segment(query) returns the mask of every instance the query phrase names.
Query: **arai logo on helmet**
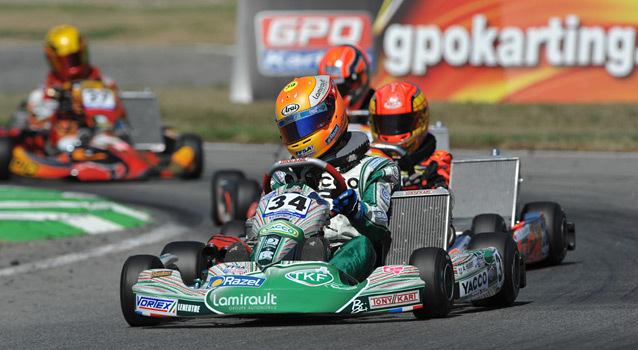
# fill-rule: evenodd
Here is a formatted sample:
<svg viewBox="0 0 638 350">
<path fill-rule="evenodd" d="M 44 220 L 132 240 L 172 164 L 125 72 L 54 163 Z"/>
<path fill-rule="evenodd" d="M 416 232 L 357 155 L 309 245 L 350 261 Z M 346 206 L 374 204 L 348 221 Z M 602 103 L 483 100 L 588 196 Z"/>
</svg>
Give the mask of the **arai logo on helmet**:
<svg viewBox="0 0 638 350">
<path fill-rule="evenodd" d="M 395 98 L 390 98 L 389 100 L 384 103 L 384 107 L 388 109 L 395 109 L 401 107 L 402 105 L 401 101 Z"/>
<path fill-rule="evenodd" d="M 319 286 L 324 285 L 333 281 L 334 279 L 333 275 L 330 273 L 326 267 L 322 267 L 317 269 L 308 269 L 290 272 L 285 275 L 286 278 L 294 282 L 309 286 Z"/>
<path fill-rule="evenodd" d="M 282 108 L 281 113 L 284 116 L 289 116 L 295 113 L 300 109 L 300 105 L 296 103 L 292 103 L 287 105 Z"/>
</svg>

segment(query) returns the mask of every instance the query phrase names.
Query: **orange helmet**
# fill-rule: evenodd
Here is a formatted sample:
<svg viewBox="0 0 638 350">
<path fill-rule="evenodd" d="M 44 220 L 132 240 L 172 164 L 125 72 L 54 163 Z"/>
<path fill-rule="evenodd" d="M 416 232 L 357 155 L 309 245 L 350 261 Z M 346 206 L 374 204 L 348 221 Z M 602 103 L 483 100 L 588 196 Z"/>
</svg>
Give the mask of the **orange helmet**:
<svg viewBox="0 0 638 350">
<path fill-rule="evenodd" d="M 343 98 L 347 108 L 352 110 L 361 108 L 365 95 L 369 87 L 369 79 L 370 62 L 366 52 L 356 45 L 348 44 L 330 48 L 324 55 L 320 61 L 318 73 L 322 75 L 330 75 L 337 85 L 339 91 Z"/>
<path fill-rule="evenodd" d="M 377 89 L 369 104 L 371 132 L 375 141 L 399 146 L 409 153 L 415 151 L 427 136 L 429 121 L 429 109 L 427 100 L 418 86 L 407 82 L 392 82 Z"/>
<path fill-rule="evenodd" d="M 320 157 L 333 147 L 347 130 L 348 120 L 343 101 L 333 80 L 328 76 L 312 76 L 297 78 L 285 86 L 278 96 L 276 102 L 276 121 L 283 141 L 287 149 L 294 158 L 309 157 Z"/>
<path fill-rule="evenodd" d="M 44 52 L 53 74 L 59 78 L 65 80 L 83 79 L 90 73 L 90 69 L 87 46 L 85 38 L 80 34 L 77 28 L 69 25 L 61 25 L 53 28 L 48 32 L 45 38 Z"/>
</svg>

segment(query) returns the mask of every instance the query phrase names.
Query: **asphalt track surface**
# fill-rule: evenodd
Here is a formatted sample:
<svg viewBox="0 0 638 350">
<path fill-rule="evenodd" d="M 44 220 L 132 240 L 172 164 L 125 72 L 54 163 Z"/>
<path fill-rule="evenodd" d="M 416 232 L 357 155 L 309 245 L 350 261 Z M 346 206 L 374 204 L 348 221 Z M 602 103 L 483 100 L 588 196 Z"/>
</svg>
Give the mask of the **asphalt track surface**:
<svg viewBox="0 0 638 350">
<path fill-rule="evenodd" d="M 409 313 L 341 319 L 331 318 L 289 318 L 279 319 L 215 318 L 180 320 L 151 328 L 130 328 L 121 315 L 119 299 L 119 276 L 123 262 L 131 254 L 158 254 L 166 242 L 176 240 L 205 240 L 217 230 L 210 219 L 210 180 L 214 170 L 229 168 L 244 169 L 249 177 L 261 178 L 263 170 L 277 158 L 278 147 L 207 144 L 205 173 L 197 181 L 155 180 L 138 182 L 92 184 L 14 178 L 13 184 L 89 192 L 154 210 L 159 222 L 150 228 L 154 236 L 143 230 L 107 235 L 76 237 L 70 240 L 15 244 L 0 247 L 0 257 L 11 250 L 12 260 L 0 259 L 1 329 L 0 348 L 133 348 L 146 349 L 191 347 L 196 348 L 251 349 L 397 348 L 564 348 L 568 349 L 637 348 L 636 325 L 638 321 L 638 287 L 636 219 L 638 215 L 638 154 L 542 152 L 502 152 L 521 157 L 524 181 L 520 201 L 553 200 L 562 204 L 569 219 L 577 223 L 577 250 L 569 252 L 562 265 L 528 270 L 528 287 L 522 290 L 514 306 L 501 309 L 475 308 L 467 304 L 458 304 L 447 318 L 421 321 Z M 54 268 L 32 264 L 38 261 L 53 262 Z M 478 154 L 460 150 L 453 153 L 458 157 Z M 169 232 L 158 232 L 168 224 Z"/>
<path fill-rule="evenodd" d="M 569 252 L 562 265 L 528 270 L 528 287 L 522 290 L 513 307 L 500 309 L 475 308 L 467 304 L 457 304 L 448 318 L 420 321 L 410 313 L 349 318 L 286 318 L 280 319 L 218 318 L 179 320 L 151 328 L 130 328 L 121 315 L 119 297 L 119 278 L 124 259 L 133 254 L 158 254 L 166 242 L 177 240 L 206 240 L 217 231 L 210 218 L 210 180 L 215 169 L 242 168 L 250 178 L 261 179 L 263 172 L 281 153 L 278 147 L 206 144 L 206 168 L 201 179 L 193 181 L 163 180 L 95 184 L 27 179 L 12 179 L 11 184 L 95 193 L 110 199 L 153 210 L 157 221 L 147 229 L 66 239 L 0 245 L 0 349 L 164 349 L 184 348 L 257 349 L 334 349 L 349 348 L 372 349 L 464 349 L 511 348 L 524 349 L 561 348 L 565 349 L 638 348 L 638 257 L 638 153 L 503 152 L 503 155 L 520 156 L 524 181 L 520 195 L 521 202 L 548 200 L 559 202 L 577 229 L 577 249 Z M 185 52 L 197 52 L 198 48 L 164 49 L 189 64 L 192 77 L 182 80 L 163 69 L 159 77 L 146 66 L 155 62 L 160 65 L 170 64 L 152 50 L 149 55 L 134 50 L 106 50 L 99 54 L 92 49 L 92 56 L 139 74 L 136 81 L 157 79 L 154 83 L 197 84 L 201 67 L 192 67 L 198 61 L 228 67 L 230 56 L 205 53 L 180 56 Z M 3 70 L 0 91 L 21 91 L 28 88 L 23 75 L 14 75 L 14 70 Z M 25 65 L 3 46 L 0 64 L 22 70 Z M 229 69 L 222 69 L 215 65 L 215 81 L 227 82 Z M 102 68 L 124 88 L 131 84 L 107 67 Z M 485 154 L 481 152 L 453 150 L 455 157 Z M 37 75 L 32 81 L 39 81 L 43 75 Z"/>
</svg>

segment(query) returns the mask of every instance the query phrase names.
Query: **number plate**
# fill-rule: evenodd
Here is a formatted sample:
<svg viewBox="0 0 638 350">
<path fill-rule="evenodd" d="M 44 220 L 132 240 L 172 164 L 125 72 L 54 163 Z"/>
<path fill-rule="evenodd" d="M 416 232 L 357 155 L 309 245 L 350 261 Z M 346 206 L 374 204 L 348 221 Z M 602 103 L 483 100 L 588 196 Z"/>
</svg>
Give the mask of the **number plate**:
<svg viewBox="0 0 638 350">
<path fill-rule="evenodd" d="M 283 212 L 291 214 L 297 217 L 305 217 L 312 202 L 312 199 L 306 196 L 295 193 L 285 193 L 269 199 L 266 208 L 264 212 L 264 216 L 269 216 L 274 214 Z"/>
<path fill-rule="evenodd" d="M 110 110 L 115 109 L 116 105 L 115 95 L 113 91 L 109 89 L 83 88 L 82 93 L 82 99 L 84 107 L 90 109 L 106 109 Z"/>
</svg>

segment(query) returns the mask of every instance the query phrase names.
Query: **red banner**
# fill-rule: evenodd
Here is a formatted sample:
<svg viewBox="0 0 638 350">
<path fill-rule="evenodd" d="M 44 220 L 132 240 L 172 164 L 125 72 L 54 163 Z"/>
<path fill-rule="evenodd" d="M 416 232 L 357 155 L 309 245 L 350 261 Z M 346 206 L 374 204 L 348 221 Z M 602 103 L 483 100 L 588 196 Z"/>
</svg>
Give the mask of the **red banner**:
<svg viewBox="0 0 638 350">
<path fill-rule="evenodd" d="M 382 44 L 373 87 L 395 80 L 406 80 L 420 85 L 430 100 L 493 102 L 575 102 L 579 103 L 610 102 L 638 102 L 638 74 L 634 71 L 638 61 L 636 34 L 638 27 L 638 1 L 632 0 L 454 0 L 426 0 L 409 2 L 386 1 L 374 25 L 375 34 L 380 35 Z M 392 18 L 386 24 L 383 18 Z"/>
</svg>

